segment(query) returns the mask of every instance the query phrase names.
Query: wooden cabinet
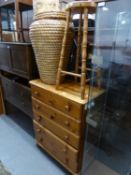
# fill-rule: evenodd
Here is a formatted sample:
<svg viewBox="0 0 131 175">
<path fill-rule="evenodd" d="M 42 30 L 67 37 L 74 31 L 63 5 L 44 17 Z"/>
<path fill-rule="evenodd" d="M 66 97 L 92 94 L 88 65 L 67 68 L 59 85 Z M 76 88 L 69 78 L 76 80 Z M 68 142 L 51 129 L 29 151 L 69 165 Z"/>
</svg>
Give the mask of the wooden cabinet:
<svg viewBox="0 0 131 175">
<path fill-rule="evenodd" d="M 0 0 L 0 16 L 2 16 L 1 10 L 2 11 L 1 9 L 5 9 L 3 10 L 7 11 L 7 16 L 8 20 L 7 18 L 8 23 L 11 23 L 10 18 L 9 11 L 15 12 L 15 19 L 16 25 L 15 29 L 10 29 L 9 25 L 6 30 L 2 25 L 2 17 L 0 19 L 0 29 L 1 27 L 0 34 L 0 38 L 2 42 L 5 38 L 3 33 L 5 32 L 3 31 L 10 32 L 14 35 L 15 32 L 15 35 L 13 41 L 21 41 L 23 42 L 28 41 L 29 43 L 29 38 L 27 41 L 26 38 L 26 34 L 27 36 L 29 32 L 29 28 L 27 26 L 26 29 L 23 25 L 24 21 L 23 20 L 23 14 L 21 14 L 25 11 L 31 10 L 33 9 L 32 4 L 32 0 Z"/>
<path fill-rule="evenodd" d="M 27 79 L 29 80 L 38 76 L 38 73 L 36 64 L 32 48 L 31 44 L 23 43 L 24 44 L 16 43 L 6 43 L 2 42 L 1 44 L 0 42 L 0 70 L 5 71 Z"/>
<path fill-rule="evenodd" d="M 3 76 L 1 77 L 3 90 L 4 92 L 4 96 L 5 100 L 6 100 L 17 107 L 18 108 L 31 117 L 32 117 L 32 113 L 31 98 L 31 93 L 30 88 L 29 88 L 18 82 L 14 79 L 8 78 Z"/>
<path fill-rule="evenodd" d="M 81 101 L 79 90 L 79 85 L 71 84 L 63 84 L 60 90 L 56 90 L 55 85 L 48 85 L 43 83 L 39 80 L 31 81 L 32 99 L 34 119 L 34 126 L 37 144 L 45 150 L 60 163 L 70 172 L 73 174 L 79 174 L 81 170 L 81 167 L 83 155 L 84 139 L 86 116 L 86 111 L 90 104 L 88 101 L 89 89 L 87 85 L 86 91 L 87 95 L 85 99 Z M 94 88 L 92 92 L 92 99 L 97 97 L 104 92 L 99 88 Z"/>
<path fill-rule="evenodd" d="M 31 95 L 31 91 L 29 87 L 29 80 L 38 77 L 38 73 L 36 64 L 31 44 L 27 43 L 10 43 L 1 42 L 0 45 L 0 70 L 2 75 L 2 86 L 4 94 L 4 98 L 10 103 L 21 110 L 28 115 L 32 117 L 32 112 Z"/>
<path fill-rule="evenodd" d="M 58 92 L 53 85 L 49 85 L 43 84 L 40 80 L 31 81 L 32 96 L 32 100 L 34 117 L 34 126 L 36 137 L 37 144 L 45 150 L 53 157 L 64 166 L 67 170 L 73 174 L 78 174 L 80 171 L 82 158 L 83 142 L 84 135 L 85 113 L 85 104 L 87 103 L 87 99 L 82 101 L 78 99 L 81 98 L 75 98 L 75 95 L 70 95 L 70 93 L 63 90 Z"/>
<path fill-rule="evenodd" d="M 0 69 L 6 71 L 11 71 L 10 55 L 10 47 L 7 47 L 9 46 L 2 43 L 0 43 Z"/>
</svg>

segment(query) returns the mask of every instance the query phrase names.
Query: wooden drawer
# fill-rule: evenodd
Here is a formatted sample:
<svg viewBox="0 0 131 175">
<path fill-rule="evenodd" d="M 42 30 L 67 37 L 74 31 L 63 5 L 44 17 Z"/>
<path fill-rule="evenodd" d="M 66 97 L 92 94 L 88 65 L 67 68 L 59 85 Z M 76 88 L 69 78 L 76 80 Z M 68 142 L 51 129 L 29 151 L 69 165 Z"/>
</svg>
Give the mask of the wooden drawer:
<svg viewBox="0 0 131 175">
<path fill-rule="evenodd" d="M 32 98 L 33 110 L 35 111 L 42 116 L 43 116 L 50 119 L 60 125 L 77 135 L 81 135 L 81 122 L 77 121 L 78 120 L 73 120 L 72 118 L 65 114 L 45 104 L 34 98 Z"/>
<path fill-rule="evenodd" d="M 35 122 L 34 121 L 35 132 L 37 141 L 42 147 L 46 149 L 47 153 L 48 152 L 60 162 L 70 169 L 74 172 L 77 173 L 78 171 L 78 162 L 79 158 L 78 155 L 79 155 L 77 150 L 76 150 L 65 143 L 52 133 L 48 130 L 45 128 L 41 127 Z"/>
<path fill-rule="evenodd" d="M 34 113 L 34 120 L 44 127 L 51 131 L 53 133 L 61 139 L 75 148 L 78 149 L 80 148 L 80 137 L 77 136 L 73 134 L 69 131 L 65 129 L 51 120 L 46 117 L 42 116 L 35 112 Z"/>
<path fill-rule="evenodd" d="M 24 112 L 28 115 L 32 117 L 33 116 L 32 111 L 31 97 L 31 93 L 29 88 L 13 80 L 6 77 L 2 76 L 2 85 L 4 93 L 5 100 L 6 100 L 17 107 L 18 108 Z"/>
<path fill-rule="evenodd" d="M 82 111 L 83 113 L 83 105 L 80 104 L 76 102 L 70 100 L 64 97 L 51 92 L 47 90 L 41 88 L 37 86 L 32 85 L 32 96 L 41 101 L 49 105 L 50 106 L 55 108 L 67 114 L 73 118 L 81 121 L 81 118 L 83 114 Z"/>
</svg>

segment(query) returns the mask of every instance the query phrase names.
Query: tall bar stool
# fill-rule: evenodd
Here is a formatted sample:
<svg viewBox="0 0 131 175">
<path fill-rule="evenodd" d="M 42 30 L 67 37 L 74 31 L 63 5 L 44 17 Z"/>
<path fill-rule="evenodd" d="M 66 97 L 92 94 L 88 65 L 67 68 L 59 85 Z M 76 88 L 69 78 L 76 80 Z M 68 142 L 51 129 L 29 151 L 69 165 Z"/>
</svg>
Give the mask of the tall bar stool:
<svg viewBox="0 0 131 175">
<path fill-rule="evenodd" d="M 96 3 L 92 2 L 81 1 L 79 2 L 72 2 L 68 4 L 66 8 L 67 14 L 67 19 L 64 34 L 61 53 L 60 59 L 57 76 L 56 81 L 56 89 L 59 89 L 61 77 L 63 75 L 68 75 L 73 76 L 76 78 L 74 79 L 80 78 L 80 83 L 81 89 L 80 87 L 81 95 L 81 99 L 84 99 L 85 95 L 86 77 L 86 66 L 87 56 L 87 52 L 88 36 L 87 38 L 88 32 L 88 14 L 90 14 L 95 13 L 96 7 Z M 80 14 L 78 32 L 78 41 L 76 58 L 75 71 L 76 72 L 70 72 L 62 70 L 65 57 L 64 56 L 66 51 L 66 47 L 68 35 L 69 27 L 70 27 L 70 23 L 72 19 L 72 14 Z M 81 56 L 82 54 L 81 70 L 81 74 L 78 73 L 79 67 L 80 54 Z M 83 26 L 83 31 L 82 29 Z"/>
</svg>

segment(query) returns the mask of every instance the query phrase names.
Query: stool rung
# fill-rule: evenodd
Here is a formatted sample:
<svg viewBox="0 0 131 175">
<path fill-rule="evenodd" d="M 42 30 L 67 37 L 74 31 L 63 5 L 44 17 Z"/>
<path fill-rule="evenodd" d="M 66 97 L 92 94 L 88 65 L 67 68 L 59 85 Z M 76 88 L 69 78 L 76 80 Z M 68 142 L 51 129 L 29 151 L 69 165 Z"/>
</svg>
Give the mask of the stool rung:
<svg viewBox="0 0 131 175">
<path fill-rule="evenodd" d="M 93 80 L 97 78 L 97 76 L 95 76 L 95 77 L 87 79 L 86 78 L 86 83 Z"/>
<path fill-rule="evenodd" d="M 64 74 L 77 77 L 81 77 L 81 74 L 77 74 L 72 72 L 62 71 L 60 72 L 63 74 Z"/>
<path fill-rule="evenodd" d="M 93 68 L 86 68 L 86 71 L 98 72 L 98 70 Z M 80 69 L 82 69 L 80 65 L 79 68 Z"/>
</svg>

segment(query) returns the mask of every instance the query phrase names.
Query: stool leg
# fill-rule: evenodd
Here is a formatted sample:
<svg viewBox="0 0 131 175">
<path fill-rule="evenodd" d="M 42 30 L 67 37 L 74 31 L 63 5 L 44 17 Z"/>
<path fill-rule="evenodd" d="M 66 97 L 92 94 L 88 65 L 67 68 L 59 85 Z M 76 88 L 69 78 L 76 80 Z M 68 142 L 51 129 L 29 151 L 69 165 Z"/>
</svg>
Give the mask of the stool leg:
<svg viewBox="0 0 131 175">
<path fill-rule="evenodd" d="M 63 40 L 62 45 L 61 54 L 59 64 L 57 75 L 56 82 L 56 89 L 59 87 L 61 78 L 61 73 L 63 66 L 64 56 L 65 58 L 66 46 L 67 40 L 69 27 L 70 23 L 71 13 L 70 9 L 67 14 L 67 19 L 65 28 Z"/>
<path fill-rule="evenodd" d="M 81 37 L 82 33 L 82 13 L 80 13 L 79 23 L 78 32 L 78 40 L 77 44 L 78 42 L 77 50 L 76 61 L 75 68 L 75 72 L 78 73 L 79 67 L 79 62 L 81 47 L 81 39 L 82 35 Z M 75 81 L 77 81 L 77 77 L 75 77 Z"/>
<path fill-rule="evenodd" d="M 86 78 L 86 67 L 87 51 L 87 46 L 88 40 L 87 42 L 88 37 L 87 39 L 88 35 L 87 37 L 88 33 L 88 10 L 86 7 L 84 10 L 84 19 L 83 30 L 83 34 L 82 49 L 82 64 L 81 75 L 82 73 L 81 78 L 81 99 L 84 99 L 85 94 Z"/>
</svg>

